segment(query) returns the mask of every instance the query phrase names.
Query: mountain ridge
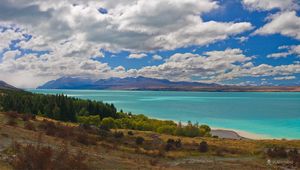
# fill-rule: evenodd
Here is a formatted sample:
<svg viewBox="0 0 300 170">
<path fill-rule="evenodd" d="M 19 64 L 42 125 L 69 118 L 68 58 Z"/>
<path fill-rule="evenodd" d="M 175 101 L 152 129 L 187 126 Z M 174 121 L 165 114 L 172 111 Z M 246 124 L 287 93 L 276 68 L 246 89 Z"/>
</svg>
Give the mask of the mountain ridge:
<svg viewBox="0 0 300 170">
<path fill-rule="evenodd" d="M 164 91 L 192 91 L 215 92 L 300 92 L 300 86 L 245 86 L 227 85 L 223 85 L 211 83 L 187 82 L 183 81 L 175 82 L 165 79 L 160 79 L 150 78 L 139 76 L 141 77 L 132 77 L 120 78 L 114 77 L 106 79 L 93 80 L 85 78 L 75 77 L 62 77 L 55 80 L 52 80 L 38 87 L 38 89 L 65 89 L 96 90 L 141 90 Z"/>
<path fill-rule="evenodd" d="M 58 79 L 49 81 L 43 85 L 38 87 L 38 89 L 122 89 L 132 90 L 153 89 L 174 89 L 178 88 L 199 87 L 204 87 L 219 86 L 221 85 L 211 83 L 211 84 L 207 83 L 189 82 L 182 81 L 176 82 L 170 81 L 166 79 L 161 79 L 149 78 L 140 76 L 138 77 L 132 77 L 118 78 L 114 77 L 106 79 L 101 79 L 93 81 L 94 80 L 75 77 L 62 77 Z"/>
<path fill-rule="evenodd" d="M 0 90 L 21 90 L 17 88 L 1 80 L 0 81 Z"/>
</svg>

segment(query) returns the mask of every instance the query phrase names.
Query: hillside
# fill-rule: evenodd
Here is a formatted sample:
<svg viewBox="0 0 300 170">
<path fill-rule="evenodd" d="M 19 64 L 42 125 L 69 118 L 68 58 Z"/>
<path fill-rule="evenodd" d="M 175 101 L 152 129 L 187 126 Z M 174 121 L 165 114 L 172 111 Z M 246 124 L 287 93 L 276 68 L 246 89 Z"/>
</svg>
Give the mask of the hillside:
<svg viewBox="0 0 300 170">
<path fill-rule="evenodd" d="M 63 165 L 58 162 L 63 162 L 66 170 L 74 168 L 81 169 L 167 169 L 239 169 L 264 169 L 268 168 L 275 169 L 280 169 L 284 166 L 292 166 L 285 158 L 279 158 L 286 164 L 275 164 L 267 165 L 267 157 L 264 150 L 269 147 L 283 146 L 290 148 L 300 148 L 300 141 L 274 140 L 263 140 L 259 141 L 249 140 L 235 140 L 211 138 L 199 138 L 179 137 L 142 131 L 117 129 L 108 131 L 105 135 L 92 128 L 82 127 L 75 123 L 64 123 L 41 117 L 25 117 L 19 114 L 11 113 L 0 113 L 0 169 L 10 170 L 19 166 L 26 166 L 22 163 L 26 162 L 34 167 L 49 167 L 53 166 L 57 169 Z M 207 141 L 208 151 L 199 149 L 199 142 Z M 175 141 L 180 140 L 180 145 L 172 145 L 171 138 Z M 138 137 L 145 139 L 140 143 L 136 143 Z M 48 150 L 52 153 L 50 157 L 44 157 L 48 154 Z M 75 157 L 79 152 L 82 157 Z M 58 158 L 62 153 L 64 157 Z M 30 148 L 27 152 L 23 151 Z M 18 161 L 20 158 L 23 162 Z"/>
<path fill-rule="evenodd" d="M 101 90 L 105 89 L 112 90 L 150 90 L 185 91 L 194 91 L 217 92 L 279 92 L 283 91 L 300 92 L 300 86 L 242 86 L 224 85 L 204 83 L 192 82 L 183 82 L 185 81 L 178 82 L 174 82 L 164 79 L 158 79 L 143 77 L 112 78 L 96 80 L 92 80 L 83 78 L 73 77 L 63 77 L 56 80 L 49 81 L 43 85 L 39 86 L 38 89 L 97 89 Z"/>
<path fill-rule="evenodd" d="M 20 90 L 15 87 L 6 83 L 6 82 L 0 80 L 0 90 Z"/>
</svg>

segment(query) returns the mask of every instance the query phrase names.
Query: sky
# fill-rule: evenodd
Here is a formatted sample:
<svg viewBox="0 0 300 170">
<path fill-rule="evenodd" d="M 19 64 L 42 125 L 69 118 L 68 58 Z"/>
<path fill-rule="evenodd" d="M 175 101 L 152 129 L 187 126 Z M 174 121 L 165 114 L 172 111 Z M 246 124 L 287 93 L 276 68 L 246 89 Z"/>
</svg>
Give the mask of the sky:
<svg viewBox="0 0 300 170">
<path fill-rule="evenodd" d="M 34 88 L 44 83 L 64 76 L 89 78 L 94 80 L 113 77 L 134 77 L 141 76 L 178 81 L 189 81 L 225 84 L 262 86 L 293 85 L 300 85 L 300 1 L 296 0 L 150 0 L 7 0 L 0 0 L 0 79 L 17 87 L 26 88 Z"/>
</svg>

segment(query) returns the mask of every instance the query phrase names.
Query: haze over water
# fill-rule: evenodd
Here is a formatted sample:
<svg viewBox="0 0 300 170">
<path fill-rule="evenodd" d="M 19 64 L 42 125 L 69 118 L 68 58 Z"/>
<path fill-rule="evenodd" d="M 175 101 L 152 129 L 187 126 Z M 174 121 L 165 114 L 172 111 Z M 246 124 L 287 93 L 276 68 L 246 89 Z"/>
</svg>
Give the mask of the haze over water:
<svg viewBox="0 0 300 170">
<path fill-rule="evenodd" d="M 147 116 L 155 118 L 186 122 L 189 120 L 203 124 L 207 124 L 214 127 L 238 130 L 244 131 L 272 138 L 277 138 L 300 139 L 300 92 L 232 92 L 192 92 L 158 91 L 123 91 L 101 90 L 28 90 L 32 92 L 47 94 L 63 94 L 84 99 L 88 99 L 102 101 L 115 104 L 118 110 L 122 109 L 127 112 L 131 112 L 135 114 L 144 114 Z"/>
</svg>

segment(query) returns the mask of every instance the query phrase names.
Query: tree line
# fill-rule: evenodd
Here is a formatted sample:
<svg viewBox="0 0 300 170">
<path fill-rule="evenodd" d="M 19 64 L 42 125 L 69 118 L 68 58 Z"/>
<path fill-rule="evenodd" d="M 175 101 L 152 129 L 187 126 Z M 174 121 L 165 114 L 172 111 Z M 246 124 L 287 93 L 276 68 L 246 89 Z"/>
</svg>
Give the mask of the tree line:
<svg viewBox="0 0 300 170">
<path fill-rule="evenodd" d="M 0 95 L 0 109 L 3 111 L 15 111 L 21 113 L 39 115 L 45 116 L 54 119 L 64 121 L 77 122 L 77 116 L 83 116 L 98 115 L 102 118 L 109 117 L 118 118 L 117 110 L 113 104 L 109 104 L 101 102 L 88 100 L 84 100 L 70 97 L 62 94 L 56 95 L 50 95 L 36 94 L 25 92 L 13 92 L 9 91 Z"/>
</svg>

